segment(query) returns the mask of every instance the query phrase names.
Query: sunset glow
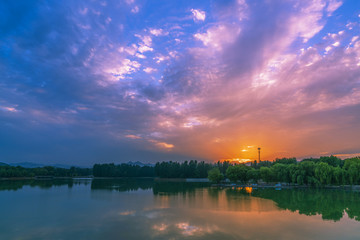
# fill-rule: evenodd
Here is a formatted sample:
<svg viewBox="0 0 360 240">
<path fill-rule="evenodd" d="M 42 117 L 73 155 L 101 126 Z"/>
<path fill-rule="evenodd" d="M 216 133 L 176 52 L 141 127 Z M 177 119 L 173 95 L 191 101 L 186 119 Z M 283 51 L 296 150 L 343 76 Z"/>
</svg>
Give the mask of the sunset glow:
<svg viewBox="0 0 360 240">
<path fill-rule="evenodd" d="M 245 159 L 235 158 L 231 158 L 229 159 L 222 159 L 221 162 L 225 162 L 226 161 L 232 163 L 238 163 L 240 164 L 250 162 L 254 160 L 250 159 Z"/>
<path fill-rule="evenodd" d="M 261 147 L 261 160 L 270 160 L 283 157 L 303 157 L 328 155 L 347 156 L 360 154 L 360 0 L 211 1 L 147 1 L 143 0 L 67 1 L 59 2 L 25 1 L 0 3 L 2 9 L 0 63 L 2 75 L 0 82 L 0 158 L 7 162 L 58 162 L 88 166 L 100 162 L 116 162 L 140 161 L 144 162 L 198 160 L 213 162 L 221 160 L 242 163 L 258 159 L 257 147 Z"/>
</svg>

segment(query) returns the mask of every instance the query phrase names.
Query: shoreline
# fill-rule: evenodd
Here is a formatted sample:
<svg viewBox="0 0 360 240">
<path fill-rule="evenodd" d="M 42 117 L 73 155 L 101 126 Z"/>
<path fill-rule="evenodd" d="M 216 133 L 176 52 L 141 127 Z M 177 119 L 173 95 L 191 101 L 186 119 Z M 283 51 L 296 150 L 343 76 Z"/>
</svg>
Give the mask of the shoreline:
<svg viewBox="0 0 360 240">
<path fill-rule="evenodd" d="M 221 183 L 219 184 L 212 184 L 211 187 L 230 188 L 236 188 L 240 187 L 241 188 L 250 187 L 254 189 L 260 188 L 261 189 L 270 188 L 274 188 L 279 190 L 284 189 L 332 189 L 351 190 L 360 191 L 360 185 L 330 185 L 320 186 L 302 185 L 282 184 L 235 184 L 225 183 Z"/>
<path fill-rule="evenodd" d="M 209 183 L 211 187 L 224 188 L 241 188 L 250 187 L 254 189 L 258 189 L 274 188 L 278 190 L 285 189 L 334 189 L 345 190 L 360 191 L 360 185 L 328 185 L 322 186 L 300 185 L 284 183 L 274 183 L 266 184 L 268 183 L 252 184 L 244 184 L 226 183 L 222 183 L 218 184 L 212 183 L 207 179 L 201 178 L 170 178 L 148 177 L 91 177 L 87 176 L 71 177 L 59 177 L 43 176 L 41 177 L 27 177 L 5 178 L 0 178 L 0 182 L 3 181 L 9 181 L 32 180 L 46 181 L 53 180 L 108 180 L 115 179 L 113 180 L 126 179 L 143 179 L 154 180 L 154 182 L 168 182 L 199 183 Z"/>
<path fill-rule="evenodd" d="M 68 177 L 59 177 L 47 176 L 44 176 L 40 177 L 23 177 L 5 178 L 0 178 L 0 181 L 17 180 L 71 180 L 84 180 L 103 179 L 155 179 L 155 177 L 92 177 L 86 176 Z"/>
</svg>

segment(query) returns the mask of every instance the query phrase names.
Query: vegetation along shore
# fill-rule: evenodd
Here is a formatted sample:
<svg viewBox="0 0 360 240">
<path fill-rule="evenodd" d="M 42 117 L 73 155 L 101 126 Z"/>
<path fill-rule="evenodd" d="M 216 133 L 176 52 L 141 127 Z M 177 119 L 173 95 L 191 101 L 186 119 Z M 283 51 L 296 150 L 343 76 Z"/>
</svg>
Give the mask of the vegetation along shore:
<svg viewBox="0 0 360 240">
<path fill-rule="evenodd" d="M 296 158 L 283 158 L 270 161 L 252 162 L 248 164 L 239 164 L 226 162 L 207 163 L 203 161 L 199 162 L 195 160 L 181 162 L 159 162 L 152 166 L 142 166 L 131 164 L 96 164 L 91 168 L 72 167 L 68 169 L 64 168 L 48 166 L 44 167 L 28 168 L 17 166 L 11 166 L 4 164 L 0 167 L 0 178 L 4 179 L 25 178 L 68 178 L 85 176 L 99 178 L 108 177 L 112 178 L 123 177 L 149 177 L 168 178 L 172 179 L 179 178 L 206 178 L 215 183 L 224 185 L 229 182 L 237 183 L 240 187 L 249 184 L 259 184 L 253 186 L 270 186 L 274 186 L 274 183 L 282 183 L 281 186 L 317 186 L 315 187 L 333 186 L 356 185 L 360 184 L 360 157 L 356 157 L 342 160 L 334 156 L 326 156 L 328 157 L 310 158 L 297 161 Z"/>
</svg>

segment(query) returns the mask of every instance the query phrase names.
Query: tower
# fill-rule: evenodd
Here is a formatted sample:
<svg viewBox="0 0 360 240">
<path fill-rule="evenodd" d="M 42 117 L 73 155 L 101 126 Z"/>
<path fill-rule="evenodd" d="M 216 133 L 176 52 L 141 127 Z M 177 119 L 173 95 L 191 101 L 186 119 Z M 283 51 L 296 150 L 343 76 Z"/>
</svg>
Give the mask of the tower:
<svg viewBox="0 0 360 240">
<path fill-rule="evenodd" d="M 258 160 L 260 163 L 260 152 L 261 148 L 259 146 L 258 148 Z"/>
</svg>

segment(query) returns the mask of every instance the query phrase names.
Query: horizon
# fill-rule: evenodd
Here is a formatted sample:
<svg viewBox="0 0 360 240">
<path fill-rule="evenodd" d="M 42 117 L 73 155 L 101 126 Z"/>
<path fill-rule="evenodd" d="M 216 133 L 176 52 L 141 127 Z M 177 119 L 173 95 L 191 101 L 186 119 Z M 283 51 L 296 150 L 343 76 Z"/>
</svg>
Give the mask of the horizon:
<svg viewBox="0 0 360 240">
<path fill-rule="evenodd" d="M 186 159 L 188 160 L 170 161 L 172 160 L 166 161 L 148 162 L 138 161 L 116 162 L 105 162 L 107 161 L 91 164 L 93 165 L 72 165 L 57 163 L 38 163 L 30 162 L 24 161 L 26 162 L 21 162 L 9 163 L 0 161 L 0 164 L 6 164 L 10 166 L 20 166 L 26 168 L 43 167 L 48 166 L 52 166 L 56 168 L 67 168 L 71 167 L 88 168 L 92 168 L 96 164 L 113 164 L 117 165 L 124 164 L 132 165 L 155 166 L 156 163 L 167 162 L 176 162 L 181 163 L 193 161 L 202 162 L 195 159 Z M 228 162 L 231 164 L 241 164 L 252 163 L 256 162 L 259 163 L 258 159 L 247 159 L 244 162 L 243 159 L 222 159 L 217 161 L 203 161 L 207 163 L 214 164 L 219 162 L 223 163 L 224 162 Z M 338 158 L 343 161 L 353 158 L 360 158 L 360 156 L 343 157 L 343 158 L 335 155 L 331 155 L 325 156 L 309 156 L 305 158 L 300 159 L 293 157 L 297 162 L 301 162 L 305 160 L 312 159 L 319 159 L 322 157 L 330 157 L 334 156 Z M 259 162 L 274 162 L 277 160 L 285 159 L 283 158 L 276 158 L 272 160 L 262 160 Z M 37 165 L 31 167 L 28 165 Z M 285 158 L 290 160 L 291 158 Z"/>
<path fill-rule="evenodd" d="M 214 162 L 223 159 L 242 160 L 257 159 L 257 148 L 261 146 L 261 158 L 272 161 L 276 158 L 291 157 L 302 158 L 334 155 L 343 159 L 360 155 L 360 0 L 275 1 L 187 1 L 106 0 L 98 2 L 78 1 L 45 2 L 35 1 L 0 2 L 0 68 L 3 75 L 0 81 L 0 162 L 10 163 L 29 162 L 43 164 L 56 164 L 90 166 L 96 163 L 109 163 L 179 161 L 195 159 L 199 161 Z"/>
</svg>

